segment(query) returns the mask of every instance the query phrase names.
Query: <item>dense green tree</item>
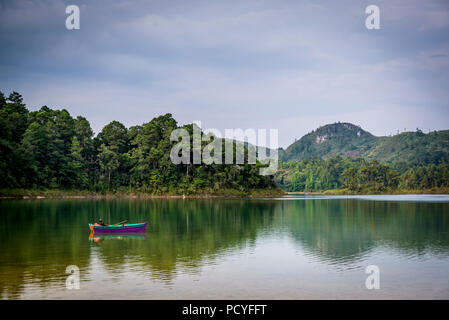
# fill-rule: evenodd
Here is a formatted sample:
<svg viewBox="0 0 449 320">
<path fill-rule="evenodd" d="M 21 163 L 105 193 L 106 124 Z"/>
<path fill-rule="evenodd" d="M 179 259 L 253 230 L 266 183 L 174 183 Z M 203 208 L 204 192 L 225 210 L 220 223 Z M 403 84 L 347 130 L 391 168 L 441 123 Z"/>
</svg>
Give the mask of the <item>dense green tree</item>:
<svg viewBox="0 0 449 320">
<path fill-rule="evenodd" d="M 109 189 L 111 189 L 117 186 L 117 179 L 114 179 L 114 175 L 117 171 L 120 165 L 119 154 L 114 150 L 110 147 L 103 144 L 100 147 L 98 156 L 101 170 L 101 183 Z"/>
<path fill-rule="evenodd" d="M 89 164 L 83 155 L 83 148 L 76 135 L 72 137 L 72 143 L 70 151 L 71 157 L 70 166 L 72 169 L 75 177 L 73 183 L 73 187 L 80 189 L 89 189 L 89 172 L 88 168 Z"/>
<path fill-rule="evenodd" d="M 129 143 L 127 131 L 126 127 L 121 123 L 117 121 L 112 121 L 104 127 L 98 136 L 101 142 L 115 152 L 119 154 L 123 153 L 128 152 L 129 148 Z"/>
<path fill-rule="evenodd" d="M 276 180 L 280 186 L 288 191 L 320 191 L 343 188 L 356 192 L 380 192 L 399 189 L 416 190 L 447 187 L 449 180 L 448 166 L 445 162 L 439 165 L 431 164 L 411 167 L 402 174 L 396 170 L 392 169 L 389 165 L 380 163 L 375 160 L 367 161 L 363 159 L 357 159 L 336 157 L 324 160 L 320 158 L 315 158 L 311 160 L 305 160 L 298 162 L 293 161 L 282 163 L 282 168 L 276 176 Z"/>
<path fill-rule="evenodd" d="M 2 178 L 0 181 L 0 187 L 18 187 L 24 179 L 23 162 L 24 161 L 23 156 L 19 149 L 20 142 L 27 127 L 28 111 L 23 103 L 22 96 L 16 92 L 11 93 L 7 99 L 1 91 L 0 94 L 0 175 Z"/>
<path fill-rule="evenodd" d="M 178 179 L 177 171 L 170 159 L 170 151 L 173 145 L 170 139 L 170 135 L 173 130 L 177 128 L 177 124 L 170 113 L 153 119 L 140 127 L 133 127 L 133 131 L 130 135 L 132 138 L 131 142 L 132 148 L 130 155 L 130 159 L 132 164 L 131 175 L 131 185 L 142 188 L 148 191 L 153 191 L 159 189 L 159 186 L 164 185 L 173 187 Z M 173 180 L 171 175 L 176 175 Z"/>
<path fill-rule="evenodd" d="M 74 135 L 74 120 L 66 110 L 52 110 L 44 105 L 39 111 L 30 113 L 29 125 L 25 132 L 21 145 L 21 150 L 26 160 L 28 185 L 51 187 L 71 187 L 75 179 L 70 162 L 72 139 Z"/>
</svg>

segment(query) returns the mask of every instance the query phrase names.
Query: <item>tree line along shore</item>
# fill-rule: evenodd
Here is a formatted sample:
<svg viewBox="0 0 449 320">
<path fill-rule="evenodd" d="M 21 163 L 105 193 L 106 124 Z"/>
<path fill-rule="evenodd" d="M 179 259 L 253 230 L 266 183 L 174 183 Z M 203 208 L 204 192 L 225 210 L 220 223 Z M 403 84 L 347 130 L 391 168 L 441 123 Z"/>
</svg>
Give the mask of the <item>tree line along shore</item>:
<svg viewBox="0 0 449 320">
<path fill-rule="evenodd" d="M 170 139 L 171 132 L 178 128 L 186 129 L 192 136 L 193 124 L 179 126 L 170 113 L 155 118 L 148 122 L 127 128 L 120 121 L 113 121 L 108 124 L 95 136 L 88 120 L 82 116 L 72 117 L 66 109 L 54 110 L 46 106 L 41 107 L 38 111 L 29 111 L 24 104 L 22 96 L 14 91 L 7 97 L 0 92 L 0 186 L 0 196 L 46 196 L 51 197 L 70 196 L 195 196 L 214 197 L 218 196 L 237 197 L 262 195 L 269 196 L 277 196 L 284 193 L 275 183 L 273 176 L 266 176 L 258 174 L 262 163 L 249 164 L 247 160 L 248 155 L 246 151 L 243 164 L 198 164 L 188 163 L 174 164 L 170 158 L 170 151 L 177 142 Z M 208 144 L 203 142 L 202 149 Z"/>
<path fill-rule="evenodd" d="M 268 176 L 258 174 L 262 163 L 249 164 L 246 149 L 243 164 L 192 164 L 174 164 L 170 158 L 170 151 L 176 142 L 170 140 L 171 131 L 178 128 L 186 129 L 192 136 L 193 124 L 179 126 L 170 113 L 155 118 L 148 122 L 128 128 L 118 121 L 111 121 L 95 136 L 88 120 L 82 116 L 72 117 L 66 109 L 55 110 L 45 106 L 36 111 L 28 111 L 20 94 L 14 91 L 7 97 L 0 91 L 0 198 L 79 198 L 122 197 L 142 198 L 235 197 L 278 197 L 290 192 L 337 194 L 364 194 L 449 193 L 449 166 L 443 156 L 427 157 L 425 159 L 438 159 L 427 162 L 415 163 L 405 162 L 385 163 L 372 159 L 343 157 L 339 156 L 326 158 L 316 156 L 311 159 L 280 161 L 278 173 Z"/>
</svg>

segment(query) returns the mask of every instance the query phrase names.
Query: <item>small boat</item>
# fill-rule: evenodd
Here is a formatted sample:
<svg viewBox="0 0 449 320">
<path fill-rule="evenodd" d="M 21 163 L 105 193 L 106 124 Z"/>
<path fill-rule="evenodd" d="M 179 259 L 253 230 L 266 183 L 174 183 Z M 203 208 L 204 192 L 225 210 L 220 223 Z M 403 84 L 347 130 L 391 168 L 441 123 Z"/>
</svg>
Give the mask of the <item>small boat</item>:
<svg viewBox="0 0 449 320">
<path fill-rule="evenodd" d="M 145 231 L 147 226 L 148 222 L 143 222 L 145 223 L 124 224 L 108 225 L 100 225 L 96 223 L 94 224 L 89 224 L 89 228 L 92 232 L 101 233 L 119 233 L 126 232 L 124 233 L 135 232 L 140 232 Z"/>
</svg>

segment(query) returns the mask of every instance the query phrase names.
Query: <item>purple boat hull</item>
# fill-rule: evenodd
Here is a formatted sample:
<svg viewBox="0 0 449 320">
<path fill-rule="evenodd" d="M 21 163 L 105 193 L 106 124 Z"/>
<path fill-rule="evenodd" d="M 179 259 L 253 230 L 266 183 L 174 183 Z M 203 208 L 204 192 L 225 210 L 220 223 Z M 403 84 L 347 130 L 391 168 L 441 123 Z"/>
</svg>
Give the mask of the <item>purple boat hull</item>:
<svg viewBox="0 0 449 320">
<path fill-rule="evenodd" d="M 89 226 L 90 230 L 96 233 L 124 233 L 141 232 L 145 231 L 147 226 L 148 222 L 133 224 L 114 225 L 104 226 L 100 226 L 89 224 Z"/>
</svg>

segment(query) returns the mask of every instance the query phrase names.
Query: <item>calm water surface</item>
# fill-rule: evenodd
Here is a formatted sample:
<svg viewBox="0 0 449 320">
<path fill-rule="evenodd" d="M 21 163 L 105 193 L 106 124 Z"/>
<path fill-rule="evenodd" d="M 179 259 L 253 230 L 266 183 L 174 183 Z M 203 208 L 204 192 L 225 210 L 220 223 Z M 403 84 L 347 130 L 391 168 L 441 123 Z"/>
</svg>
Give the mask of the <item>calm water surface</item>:
<svg viewBox="0 0 449 320">
<path fill-rule="evenodd" d="M 449 299 L 449 196 L 419 196 L 301 196 L 276 199 L 232 200 L 202 199 L 165 199 L 143 200 L 130 199 L 100 200 L 0 200 L 0 297 L 6 299 L 272 299 Z M 107 222 L 118 222 L 126 219 L 132 222 L 150 221 L 146 233 L 136 235 L 106 236 L 90 235 L 88 223 L 101 218 Z M 79 290 L 66 290 L 66 268 L 69 264 L 79 266 L 81 280 Z M 380 290 L 368 290 L 365 286 L 367 265 L 377 265 L 380 269 Z"/>
</svg>

